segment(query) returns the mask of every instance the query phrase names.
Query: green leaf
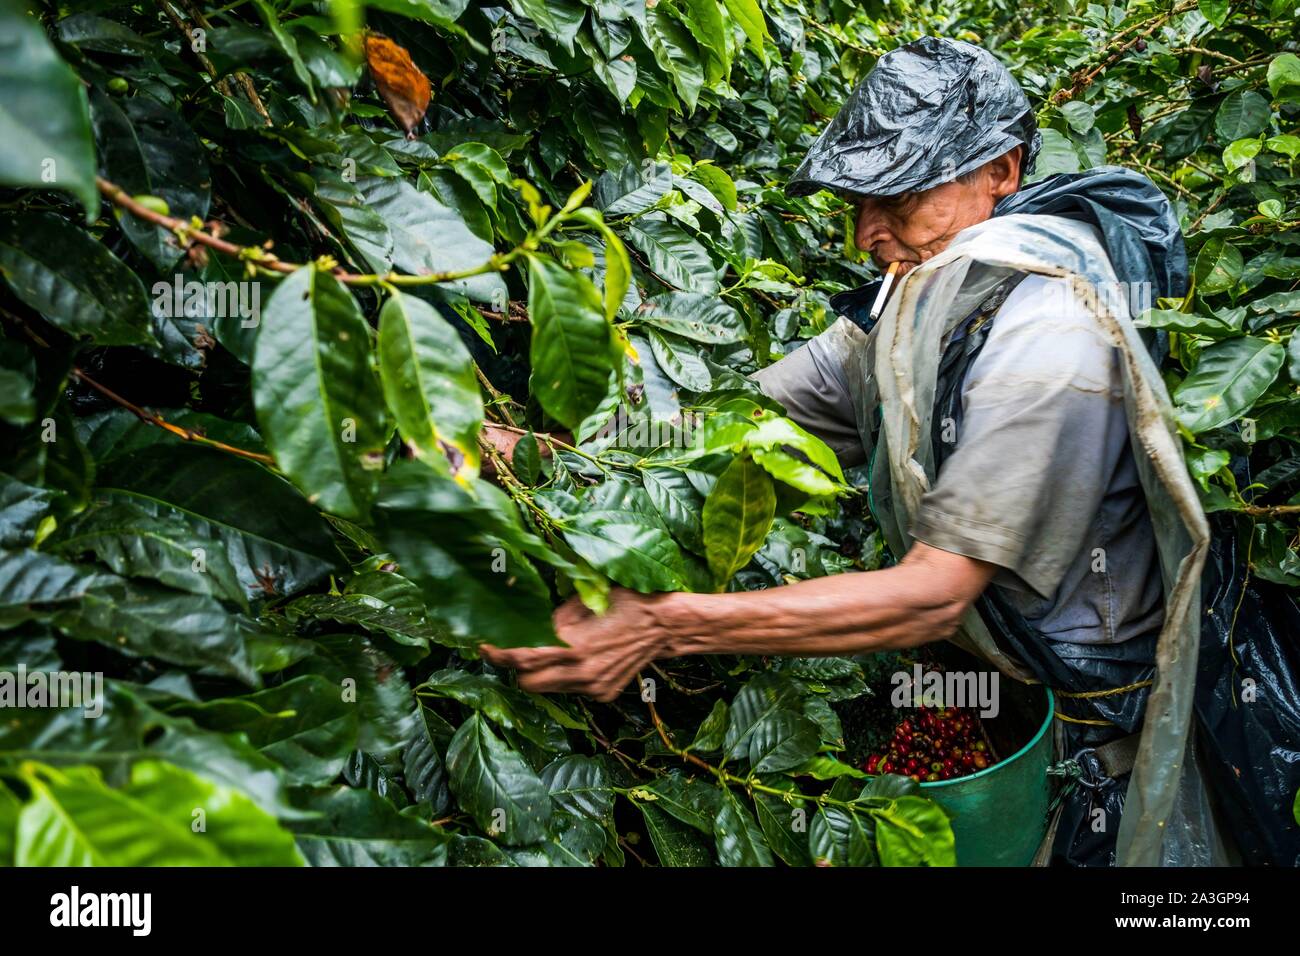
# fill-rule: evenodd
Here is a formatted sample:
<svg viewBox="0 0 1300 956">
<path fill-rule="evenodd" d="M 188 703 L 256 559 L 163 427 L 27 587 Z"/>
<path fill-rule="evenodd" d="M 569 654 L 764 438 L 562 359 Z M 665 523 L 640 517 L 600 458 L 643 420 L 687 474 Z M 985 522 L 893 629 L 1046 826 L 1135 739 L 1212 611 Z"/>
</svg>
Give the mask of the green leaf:
<svg viewBox="0 0 1300 956">
<path fill-rule="evenodd" d="M 53 324 L 75 336 L 88 336 L 98 345 L 154 344 L 148 301 L 141 280 L 105 246 L 80 229 L 49 213 L 28 212 L 7 216 L 0 223 L 0 270 L 17 297 L 46 317 Z"/>
<path fill-rule="evenodd" d="M 297 784 L 328 784 L 339 775 L 349 754 L 358 747 L 358 706 L 345 700 L 339 686 L 319 674 L 305 674 L 277 686 L 239 697 L 229 697 L 175 707 L 169 712 L 190 717 L 200 726 L 225 734 L 242 733 L 256 749 L 284 770 L 291 781 Z"/>
<path fill-rule="evenodd" d="M 55 51 L 39 19 L 29 14 L 21 1 L 10 0 L 0 5 L 0 120 L 0 184 L 71 192 L 86 210 L 87 223 L 94 220 L 101 203 L 95 183 L 95 156 L 85 89 L 80 79 Z"/>
<path fill-rule="evenodd" d="M 1223 102 L 1216 113 L 1215 126 L 1216 132 L 1221 141 L 1233 141 L 1257 136 L 1268 127 L 1271 111 L 1268 101 L 1258 93 L 1250 90 L 1233 91 Z M 1226 0 L 1223 1 L 1226 9 Z"/>
<path fill-rule="evenodd" d="M 737 571 L 745 566 L 762 545 L 774 517 L 776 500 L 771 479 L 761 467 L 745 456 L 736 457 L 719 478 L 705 501 L 703 512 L 703 536 L 708 562 L 716 584 L 721 590 Z"/>
<path fill-rule="evenodd" d="M 144 581 L 132 581 L 89 566 L 76 565 L 48 554 L 26 550 L 5 550 L 0 553 L 0 616 L 16 620 L 48 615 L 51 623 L 70 638 L 99 642 L 129 655 L 155 657 L 256 683 L 239 621 L 214 599 L 164 588 Z M 178 630 L 177 620 L 185 624 Z"/>
<path fill-rule="evenodd" d="M 1040 153 L 1035 165 L 1031 180 L 1036 180 L 1059 173 L 1076 173 L 1080 171 L 1080 163 L 1078 155 L 1072 143 L 1065 135 L 1054 129 L 1048 128 L 1042 130 L 1042 144 Z"/>
<path fill-rule="evenodd" d="M 1225 148 L 1222 158 L 1225 166 L 1230 172 L 1236 172 L 1243 169 L 1260 151 L 1263 145 L 1257 138 L 1249 138 L 1235 141 Z"/>
<path fill-rule="evenodd" d="M 1274 199 L 1262 201 L 1256 207 L 1260 214 L 1270 219 L 1276 220 L 1281 218 L 1285 210 L 1285 204 L 1280 200 Z"/>
<path fill-rule="evenodd" d="M 24 425 L 34 421 L 36 408 L 35 394 L 36 364 L 30 352 L 18 343 L 8 339 L 0 341 L 0 419 L 12 425 Z"/>
<path fill-rule="evenodd" d="M 210 541 L 209 552 L 220 552 L 229 561 L 248 597 L 291 595 L 323 578 L 340 561 L 328 528 L 321 517 L 288 482 L 252 462 L 208 449 L 178 443 L 124 412 L 81 422 L 91 428 L 86 443 L 99 462 L 95 489 L 107 502 L 126 501 L 161 519 L 181 517 L 201 540 Z M 118 424 L 144 432 L 156 443 L 114 455 L 111 443 Z M 131 440 L 119 433 L 123 447 Z"/>
<path fill-rule="evenodd" d="M 447 28 L 452 27 L 468 6 L 468 0 L 369 0 L 364 6 Z"/>
<path fill-rule="evenodd" d="M 170 215 L 184 222 L 207 219 L 210 200 L 211 179 L 206 150 L 179 113 L 144 95 L 120 102 L 95 89 L 91 97 L 92 116 L 104 176 L 132 195 L 149 195 L 165 201 Z M 128 238 L 160 271 L 172 268 L 183 253 L 176 236 L 160 226 L 121 210 L 117 215 L 119 225 Z"/>
<path fill-rule="evenodd" d="M 608 322 L 613 322 L 627 294 L 632 282 L 632 270 L 630 257 L 623 243 L 613 231 L 606 229 L 604 252 L 605 261 L 604 294 L 605 315 Z"/>
<path fill-rule="evenodd" d="M 833 806 L 819 806 L 809 824 L 809 851 L 815 865 L 848 867 L 871 866 L 878 865 L 876 845 L 876 827 L 873 819 L 864 809 L 857 812 Z"/>
<path fill-rule="evenodd" d="M 1213 109 L 1206 105 L 1186 108 L 1164 118 L 1152 125 L 1143 133 L 1142 142 L 1160 143 L 1164 156 L 1169 160 L 1181 159 L 1194 153 L 1204 145 L 1213 131 Z"/>
<path fill-rule="evenodd" d="M 318 634 L 312 638 L 312 655 L 302 662 L 299 670 L 321 675 L 336 688 L 336 693 L 358 712 L 358 734 L 356 747 L 378 763 L 386 774 L 394 774 L 400 765 L 400 752 L 407 742 L 415 725 L 417 716 L 412 690 L 403 672 L 391 658 L 366 637 L 356 634 Z"/>
<path fill-rule="evenodd" d="M 727 172 L 720 167 L 709 163 L 699 163 L 690 170 L 689 174 L 691 178 L 703 184 L 718 200 L 726 210 L 734 212 L 737 208 L 737 189 L 735 183 Z"/>
<path fill-rule="evenodd" d="M 755 771 L 761 772 L 791 769 L 806 762 L 819 748 L 820 736 L 816 726 L 800 712 L 799 694 L 796 685 L 771 673 L 763 673 L 749 681 L 736 696 L 730 707 L 728 725 L 723 744 L 727 758 L 747 760 Z"/>
<path fill-rule="evenodd" d="M 455 329 L 430 305 L 414 297 L 395 293 L 388 299 L 380 313 L 378 345 L 379 365 L 385 398 L 403 437 L 422 459 L 436 458 L 440 466 L 450 457 L 452 461 L 464 460 L 454 474 L 471 478 L 477 474 L 479 459 L 477 436 L 482 423 L 483 409 L 472 360 Z M 448 455 L 439 445 L 447 445 L 457 453 Z"/>
<path fill-rule="evenodd" d="M 96 502 L 59 529 L 46 548 L 71 559 L 89 551 L 121 576 L 151 578 L 176 589 L 229 601 L 247 609 L 247 595 L 224 551 L 211 547 L 211 539 L 196 534 L 193 528 L 182 516 L 172 513 L 155 514 L 129 499 Z"/>
<path fill-rule="evenodd" d="M 800 776 L 806 775 L 821 781 L 838 779 L 842 777 L 849 777 L 855 779 L 864 779 L 868 777 L 866 773 L 851 765 L 843 763 L 833 757 L 818 754 L 790 772 Z"/>
<path fill-rule="evenodd" d="M 358 625 L 371 633 L 385 635 L 400 645 L 418 650 L 411 658 L 418 659 L 428 652 L 430 642 L 452 646 L 459 646 L 445 628 L 425 618 L 422 598 L 414 611 L 393 607 L 380 598 L 363 591 L 354 591 L 357 577 L 348 584 L 348 593 L 343 595 L 309 594 L 296 599 L 284 607 L 291 621 L 302 617 Z M 400 579 L 400 575 L 375 572 L 379 576 Z M 418 597 L 419 592 L 413 583 L 401 579 L 415 591 Z"/>
<path fill-rule="evenodd" d="M 580 556 L 619 584 L 643 593 L 690 590 L 694 575 L 646 492 L 642 488 L 610 482 L 588 497 L 582 511 L 559 522 L 566 541 Z"/>
<path fill-rule="evenodd" d="M 740 25 L 751 47 L 764 65 L 768 64 L 763 41 L 769 36 L 762 10 L 757 0 L 724 0 L 725 5 L 732 18 Z"/>
<path fill-rule="evenodd" d="M 1265 147 L 1274 152 L 1284 155 L 1293 160 L 1300 156 L 1300 136 L 1289 134 L 1282 134 L 1268 138 L 1265 142 Z"/>
<path fill-rule="evenodd" d="M 689 344 L 674 336 L 659 333 L 652 328 L 647 330 L 647 336 L 651 344 L 655 358 L 663 372 L 676 383 L 693 391 L 705 391 L 712 387 L 712 376 L 705 362 Z"/>
<path fill-rule="evenodd" d="M 51 502 L 56 497 L 53 491 L 24 483 L 0 472 L 0 548 L 21 548 L 32 544 L 42 524 L 47 518 Z"/>
<path fill-rule="evenodd" d="M 1080 100 L 1072 100 L 1061 106 L 1061 113 L 1071 128 L 1080 135 L 1086 134 L 1094 127 L 1096 119 L 1095 112 L 1092 106 Z"/>
<path fill-rule="evenodd" d="M 790 866 L 806 867 L 811 865 L 811 858 L 808 851 L 807 826 L 808 807 L 802 805 L 797 789 L 792 781 L 776 779 L 772 784 L 792 794 L 792 802 L 788 803 L 782 796 L 762 791 L 755 791 L 754 799 L 757 818 L 768 845 L 779 858 Z"/>
<path fill-rule="evenodd" d="M 324 790 L 298 790 L 295 795 L 295 803 L 311 817 L 290 824 L 300 850 L 312 866 L 445 866 L 452 862 L 454 838 L 425 821 L 398 813 L 392 803 L 372 791 L 341 786 Z M 473 841 L 477 854 L 486 853 L 485 863 L 504 863 L 504 855 L 482 838 L 460 838 Z"/>
<path fill-rule="evenodd" d="M 752 817 L 731 791 L 727 789 L 723 796 L 722 804 L 714 823 L 717 857 L 720 865 L 730 867 L 773 866 L 773 858 L 761 830 Z"/>
<path fill-rule="evenodd" d="M 440 730 L 447 723 L 425 707 L 421 706 L 415 728 L 403 754 L 403 778 L 406 786 L 417 801 L 428 801 L 432 814 L 441 815 L 449 808 L 451 797 L 441 753 L 448 738 L 442 738 Z"/>
<path fill-rule="evenodd" d="M 514 447 L 511 457 L 511 464 L 517 476 L 526 483 L 531 485 L 537 483 L 542 473 L 540 450 L 536 436 L 532 431 L 520 436 Z"/>
<path fill-rule="evenodd" d="M 649 269 L 676 289 L 712 296 L 720 290 L 717 270 L 704 246 L 690 236 L 680 227 L 664 219 L 647 216 L 632 222 L 627 228 L 627 238 L 647 259 Z"/>
<path fill-rule="evenodd" d="M 1217 343 L 1202 351 L 1193 371 L 1173 393 L 1178 422 L 1194 434 L 1222 426 L 1245 414 L 1276 378 L 1287 355 L 1282 345 L 1253 337 L 1247 336 Z"/>
<path fill-rule="evenodd" d="M 1216 28 L 1221 27 L 1226 20 L 1230 11 L 1230 0 L 1198 0 L 1198 8 L 1202 15 Z"/>
<path fill-rule="evenodd" d="M 637 315 L 638 320 L 695 341 L 708 344 L 726 344 L 742 341 L 748 332 L 738 313 L 717 296 L 694 293 L 680 293 L 674 292 L 658 295 L 647 300 Z"/>
<path fill-rule="evenodd" d="M 578 755 L 569 755 L 550 762 L 541 772 L 541 779 L 557 806 L 565 812 L 604 824 L 612 821 L 615 795 L 602 763 L 594 758 Z"/>
<path fill-rule="evenodd" d="M 600 295 L 587 277 L 579 272 L 566 270 L 553 260 L 542 256 L 529 256 L 528 308 L 533 329 L 531 351 L 531 390 L 547 413 L 568 428 L 574 428 L 599 405 L 607 392 L 610 375 L 614 367 L 612 336 Z"/>
<path fill-rule="evenodd" d="M 722 748 L 727 727 L 729 722 L 727 703 L 719 698 L 714 703 L 712 710 L 699 727 L 693 740 L 687 749 L 693 751 L 703 753 L 710 753 L 718 751 Z"/>
<path fill-rule="evenodd" d="M 695 778 L 687 777 L 675 770 L 656 778 L 642 789 L 654 797 L 654 805 L 681 822 L 706 835 L 713 835 L 713 823 L 721 804 L 722 792 L 718 787 Z"/>
<path fill-rule="evenodd" d="M 872 815 L 876 822 L 875 833 L 881 866 L 956 866 L 954 838 L 948 816 L 938 804 L 921 796 L 901 796 L 891 801 L 882 808 L 872 809 Z"/>
<path fill-rule="evenodd" d="M 1250 304 L 1251 310 L 1256 313 L 1278 312 L 1291 314 L 1300 313 L 1300 290 L 1273 293 L 1254 300 Z"/>
<path fill-rule="evenodd" d="M 1237 317 L 1235 324 L 1217 316 L 1209 317 L 1193 313 L 1186 313 L 1176 309 L 1150 309 L 1138 316 L 1135 322 L 1137 326 L 1204 335 L 1216 338 L 1232 337 L 1241 334 L 1241 323 L 1245 313 Z"/>
<path fill-rule="evenodd" d="M 676 469 L 655 467 L 642 470 L 642 477 L 645 489 L 662 519 L 675 538 L 692 551 L 704 554 L 702 510 L 705 500 L 685 473 Z"/>
<path fill-rule="evenodd" d="M 418 189 L 405 179 L 392 177 L 363 177 L 355 183 L 368 208 L 378 215 L 392 237 L 392 261 L 395 269 L 413 275 L 456 273 L 486 265 L 494 254 L 492 245 L 473 234 L 459 215 L 428 192 Z M 509 297 L 499 272 L 492 270 L 480 275 L 448 280 L 445 284 L 478 302 L 502 302 Z"/>
<path fill-rule="evenodd" d="M 731 56 L 727 26 L 716 0 L 686 0 L 674 6 L 674 11 L 705 53 L 706 83 L 713 84 L 726 77 L 730 73 Z"/>
<path fill-rule="evenodd" d="M 294 813 L 285 798 L 281 771 L 240 736 L 219 734 L 199 727 L 187 718 L 173 717 L 144 702 L 144 695 L 158 696 L 157 692 L 112 680 L 104 681 L 103 714 L 88 721 L 80 708 L 27 709 L 0 726 L 0 758 L 10 763 L 33 759 L 57 765 L 93 764 L 112 780 L 127 779 L 131 765 L 141 760 L 163 760 L 244 793 L 266 812 L 286 819 Z"/>
<path fill-rule="evenodd" d="M 713 865 L 712 846 L 695 830 L 680 822 L 659 807 L 656 802 L 635 801 L 635 805 L 642 813 L 646 829 L 659 860 L 660 865 L 666 867 L 704 867 Z"/>
<path fill-rule="evenodd" d="M 21 805 L 17 797 L 4 784 L 0 782 L 0 867 L 14 867 L 14 853 L 18 821 Z"/>
<path fill-rule="evenodd" d="M 525 554 L 546 554 L 543 544 L 520 527 L 517 514 L 499 491 L 481 482 L 473 485 L 473 493 L 416 462 L 401 462 L 387 472 L 374 516 L 379 538 L 400 564 L 402 574 L 420 586 L 430 614 L 446 625 L 454 636 L 467 643 L 483 641 L 505 647 L 555 644 L 550 593 Z"/>
<path fill-rule="evenodd" d="M 593 189 L 592 203 L 606 216 L 610 218 L 638 214 L 650 208 L 667 195 L 672 186 L 672 170 L 669 164 L 647 160 L 641 163 L 628 163 L 617 172 L 607 171 L 598 178 Z"/>
<path fill-rule="evenodd" d="M 1270 91 L 1275 98 L 1287 87 L 1300 86 L 1300 57 L 1293 53 L 1287 52 L 1275 57 L 1269 64 L 1267 72 L 1267 80 Z"/>
<path fill-rule="evenodd" d="M 671 6 L 649 8 L 646 19 L 653 54 L 658 67 L 670 78 L 677 93 L 685 105 L 687 113 L 694 112 L 700 92 L 705 83 L 703 64 L 705 59 L 689 30 L 672 15 Z"/>
<path fill-rule="evenodd" d="M 1235 246 L 1220 237 L 1208 240 L 1197 255 L 1194 272 L 1198 291 L 1202 296 L 1217 294 L 1231 289 L 1240 278 L 1244 265 L 1242 254 Z"/>
<path fill-rule="evenodd" d="M 567 752 L 569 747 L 563 728 L 525 692 L 508 686 L 493 677 L 454 669 L 446 669 L 433 673 L 416 691 L 420 696 L 453 700 L 473 709 L 508 730 L 512 730 L 546 752 L 555 753 Z"/>
<path fill-rule="evenodd" d="M 261 431 L 281 470 L 320 508 L 346 518 L 360 518 L 368 514 L 386 437 L 381 390 L 371 364 L 369 341 L 370 332 L 352 295 L 330 274 L 310 265 L 292 274 L 282 282 L 264 308 L 252 366 L 252 390 Z"/>
<path fill-rule="evenodd" d="M 833 495 L 840 487 L 821 471 L 810 464 L 780 450 L 755 449 L 752 453 L 753 460 L 774 478 L 810 495 L 816 496 Z"/>
<path fill-rule="evenodd" d="M 584 18 L 585 7 L 574 0 L 512 0 L 512 6 L 524 15 L 528 17 L 550 36 L 554 38 L 572 55 L 574 39 Z"/>
<path fill-rule="evenodd" d="M 315 87 L 312 76 L 300 54 L 294 36 L 282 27 L 276 9 L 266 0 L 254 0 L 254 4 L 262 16 L 268 31 L 280 49 L 289 60 L 297 78 L 306 91 L 312 103 L 317 103 Z"/>
<path fill-rule="evenodd" d="M 452 790 L 462 808 L 472 815 L 482 829 L 510 846 L 520 846 L 537 842 L 546 837 L 552 814 L 550 796 L 544 783 L 529 767 L 522 757 L 499 739 L 477 712 L 460 726 L 448 747 L 447 768 Z"/>
<path fill-rule="evenodd" d="M 161 761 L 142 761 L 132 768 L 130 784 L 120 789 L 108 788 L 95 768 L 29 770 L 23 777 L 32 790 L 32 799 L 20 811 L 14 859 L 19 866 L 283 866 L 303 863 L 291 836 L 241 793 Z M 194 811 L 202 811 L 202 830 L 195 829 L 200 820 Z"/>
</svg>

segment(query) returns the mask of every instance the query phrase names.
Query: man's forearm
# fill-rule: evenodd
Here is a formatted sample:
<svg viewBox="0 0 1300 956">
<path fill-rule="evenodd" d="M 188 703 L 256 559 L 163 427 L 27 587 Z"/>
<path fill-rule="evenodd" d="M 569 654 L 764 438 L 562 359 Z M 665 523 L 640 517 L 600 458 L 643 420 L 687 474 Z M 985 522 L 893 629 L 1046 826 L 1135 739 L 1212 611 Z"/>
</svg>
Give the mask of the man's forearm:
<svg viewBox="0 0 1300 956">
<path fill-rule="evenodd" d="M 703 653 L 782 654 L 809 656 L 841 656 L 914 646 L 951 636 L 964 613 L 992 576 L 992 567 L 960 557 L 930 550 L 934 555 L 920 555 L 896 567 L 880 571 L 842 574 L 762 591 L 711 595 L 693 594 L 665 595 L 658 610 L 666 656 Z"/>
</svg>

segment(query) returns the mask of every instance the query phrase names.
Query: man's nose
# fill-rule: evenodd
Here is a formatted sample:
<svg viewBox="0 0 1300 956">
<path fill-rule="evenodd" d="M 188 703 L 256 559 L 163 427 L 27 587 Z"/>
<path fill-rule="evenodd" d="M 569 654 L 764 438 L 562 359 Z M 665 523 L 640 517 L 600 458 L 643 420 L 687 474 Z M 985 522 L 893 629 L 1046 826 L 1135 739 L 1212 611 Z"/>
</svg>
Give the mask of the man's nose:
<svg viewBox="0 0 1300 956">
<path fill-rule="evenodd" d="M 872 252 L 877 245 L 892 239 L 892 235 L 883 217 L 878 213 L 870 208 L 869 204 L 864 203 L 860 208 L 858 213 L 855 230 L 855 243 L 859 249 L 865 252 Z"/>
</svg>

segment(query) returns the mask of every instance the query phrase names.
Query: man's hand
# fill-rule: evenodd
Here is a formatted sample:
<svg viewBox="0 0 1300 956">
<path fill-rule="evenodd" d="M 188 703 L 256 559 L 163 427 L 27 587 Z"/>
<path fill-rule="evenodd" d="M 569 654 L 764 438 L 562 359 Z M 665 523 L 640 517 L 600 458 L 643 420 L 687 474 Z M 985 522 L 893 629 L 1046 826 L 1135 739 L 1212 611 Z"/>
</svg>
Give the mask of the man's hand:
<svg viewBox="0 0 1300 956">
<path fill-rule="evenodd" d="M 555 611 L 554 623 L 557 634 L 568 646 L 554 647 L 505 649 L 484 645 L 479 649 L 493 665 L 518 668 L 520 687 L 533 692 L 578 692 L 605 702 L 613 700 L 646 664 L 668 653 L 668 636 L 656 607 L 667 595 L 644 595 L 619 587 L 611 592 L 608 611 L 602 616 L 593 615 L 575 596 Z"/>
</svg>

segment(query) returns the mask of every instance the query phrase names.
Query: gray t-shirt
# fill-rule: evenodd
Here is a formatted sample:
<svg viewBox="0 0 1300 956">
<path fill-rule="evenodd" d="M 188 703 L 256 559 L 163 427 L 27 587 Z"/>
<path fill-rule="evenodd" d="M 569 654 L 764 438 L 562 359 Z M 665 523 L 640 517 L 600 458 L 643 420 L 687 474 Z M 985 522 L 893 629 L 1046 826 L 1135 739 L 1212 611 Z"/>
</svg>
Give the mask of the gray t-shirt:
<svg viewBox="0 0 1300 956">
<path fill-rule="evenodd" d="M 922 502 L 910 530 L 915 540 L 999 566 L 994 582 L 1018 610 L 1049 639 L 1079 644 L 1114 644 L 1158 630 L 1163 616 L 1162 592 L 1153 531 L 1130 446 L 1119 355 L 1062 280 L 1030 275 L 1006 298 L 962 388 L 963 418 L 956 444 Z M 863 453 L 842 365 L 820 339 L 816 339 L 754 376 L 764 393 L 781 402 L 798 423 L 824 439 L 846 465 L 862 463 Z"/>
</svg>

